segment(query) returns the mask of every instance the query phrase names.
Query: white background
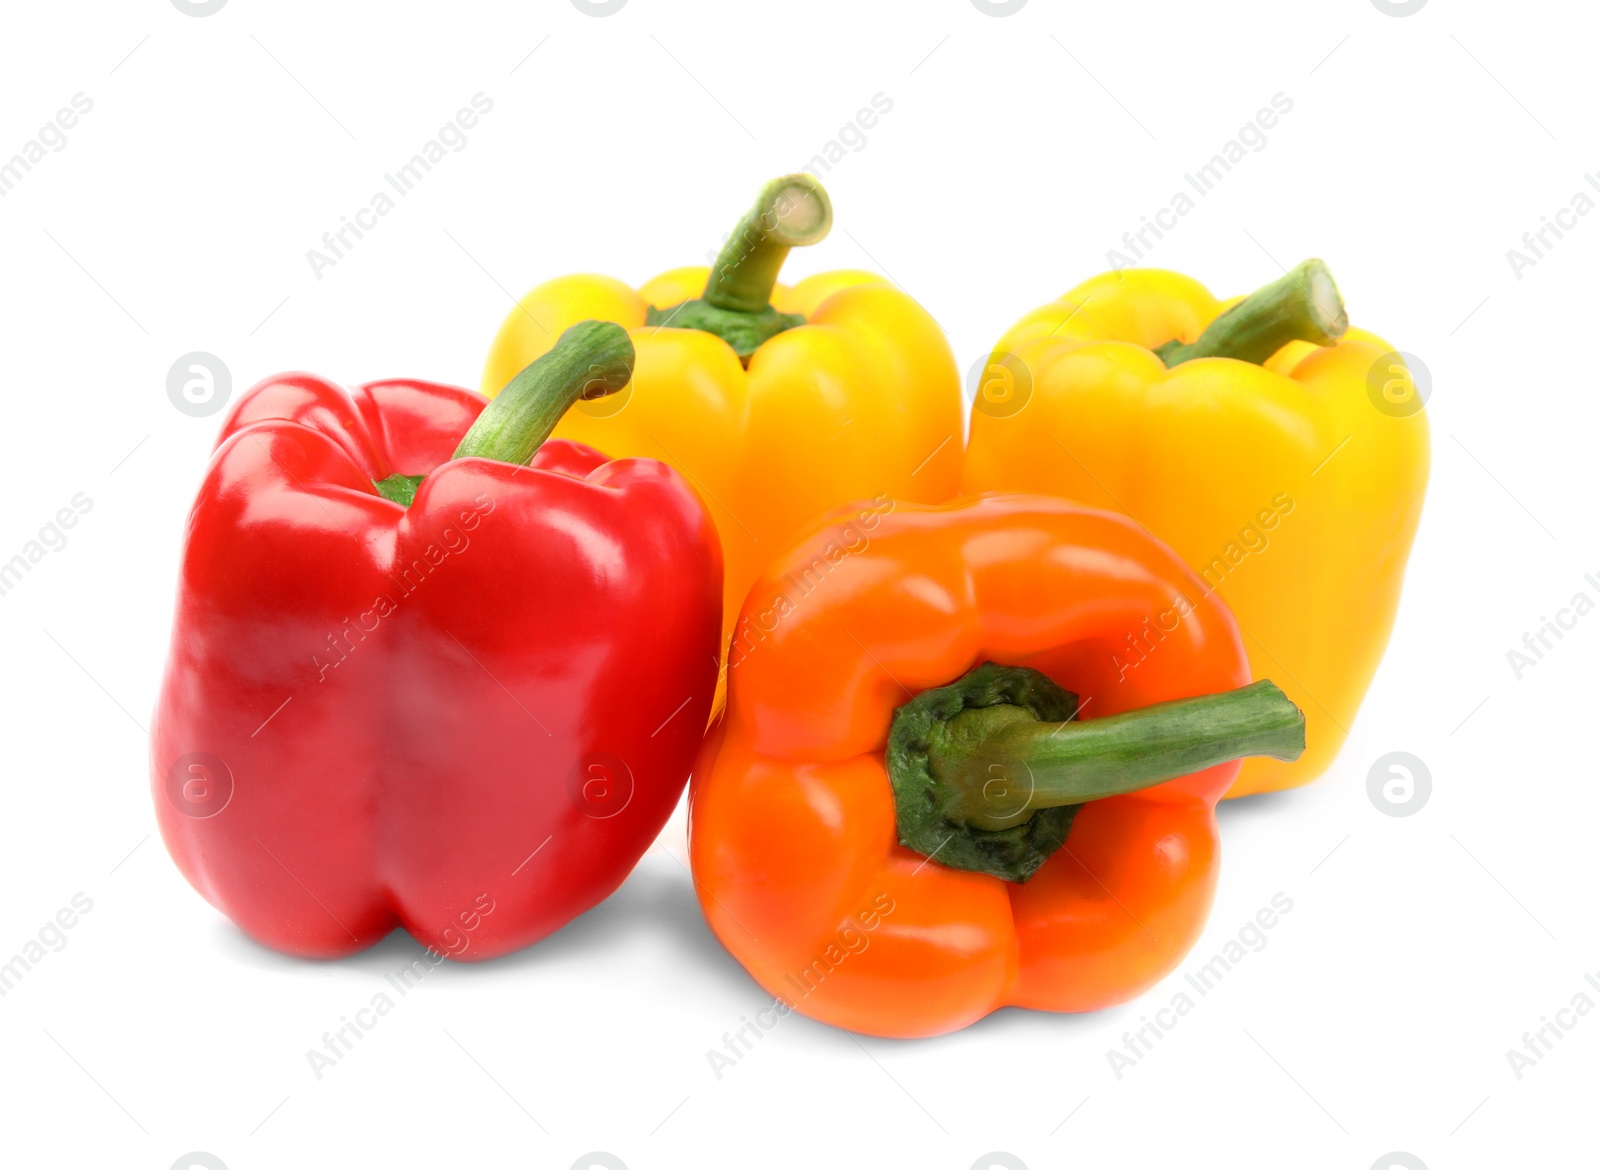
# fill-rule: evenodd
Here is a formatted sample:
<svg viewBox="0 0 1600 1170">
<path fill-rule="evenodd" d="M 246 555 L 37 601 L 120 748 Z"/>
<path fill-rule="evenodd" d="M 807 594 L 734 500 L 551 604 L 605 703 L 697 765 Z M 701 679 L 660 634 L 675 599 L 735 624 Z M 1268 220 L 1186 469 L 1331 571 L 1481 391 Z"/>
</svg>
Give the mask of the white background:
<svg viewBox="0 0 1600 1170">
<path fill-rule="evenodd" d="M 1590 350 L 1600 214 L 1587 217 L 1519 280 L 1505 255 L 1600 169 L 1589 7 L 1436 1 L 1400 19 L 1363 0 L 1086 4 L 1035 0 L 999 19 L 962 0 L 790 4 L 633 2 L 606 19 L 582 15 L 569 0 L 452 4 L 235 0 L 199 19 L 163 0 L 7 5 L 0 32 L 0 158 L 9 157 L 79 91 L 94 108 L 0 203 L 0 319 L 6 374 L 0 561 L 81 491 L 94 509 L 0 604 L 5 770 L 0 846 L 0 960 L 21 948 L 79 891 L 94 907 L 0 1003 L 0 1164 L 165 1169 L 192 1150 L 231 1168 L 571 1164 L 598 1149 L 634 1170 L 661 1167 L 917 1165 L 965 1170 L 993 1150 L 1000 1165 L 1371 1167 L 1392 1150 L 1434 1170 L 1592 1160 L 1600 1012 L 1517 1080 L 1505 1055 L 1600 973 L 1594 902 L 1596 615 L 1517 681 L 1506 653 L 1600 571 L 1593 510 L 1597 390 Z M 1280 91 L 1294 110 L 1148 257 L 1231 295 L 1312 254 L 1330 262 L 1355 321 L 1421 358 L 1432 376 L 1433 478 L 1394 639 L 1342 757 L 1315 786 L 1223 807 L 1224 869 L 1211 927 L 1180 973 L 1136 1003 L 1081 1018 L 1005 1010 L 960 1034 L 924 1043 L 861 1039 L 793 1016 L 718 1080 L 705 1054 L 767 1000 L 706 931 L 685 870 L 682 811 L 616 897 L 538 946 L 490 964 L 439 969 L 319 1082 L 304 1055 L 419 952 L 403 934 L 343 963 L 295 962 L 255 947 L 185 884 L 154 835 L 144 735 L 165 654 L 182 524 L 219 421 L 174 410 L 164 380 L 177 356 L 204 349 L 227 362 L 235 390 L 289 367 L 352 381 L 405 374 L 472 385 L 511 295 L 565 271 L 602 271 L 635 283 L 713 250 L 764 179 L 804 166 L 878 92 L 894 107 L 825 177 L 838 214 L 831 239 L 790 259 L 789 277 L 838 266 L 885 271 L 938 317 L 965 371 L 1016 316 L 1108 266 L 1105 255 Z M 1119 1081 L 1105 1054 L 1280 890 L 1295 907 L 1214 992 Z M 347 258 L 315 278 L 305 255 L 480 90 L 494 110 Z M 1397 749 L 1426 761 L 1434 791 L 1416 816 L 1383 816 L 1366 794 L 1372 762 Z"/>
</svg>

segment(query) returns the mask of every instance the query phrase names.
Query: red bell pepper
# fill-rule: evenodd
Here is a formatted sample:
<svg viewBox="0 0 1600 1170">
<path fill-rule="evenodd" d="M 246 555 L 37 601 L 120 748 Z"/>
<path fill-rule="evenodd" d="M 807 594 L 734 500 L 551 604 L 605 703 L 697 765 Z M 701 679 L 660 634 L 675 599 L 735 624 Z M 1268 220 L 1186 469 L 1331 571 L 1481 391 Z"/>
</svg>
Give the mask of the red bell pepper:
<svg viewBox="0 0 1600 1170">
<path fill-rule="evenodd" d="M 171 650 L 152 737 L 152 791 L 165 844 L 190 883 L 257 941 L 298 956 L 333 957 L 369 947 L 399 923 L 421 942 L 462 960 L 490 958 L 536 941 L 613 892 L 660 830 L 684 787 L 716 689 L 722 566 L 715 525 L 680 474 L 653 459 L 612 460 L 575 442 L 542 442 L 572 402 L 623 388 L 631 375 L 633 347 L 621 327 L 588 321 L 567 331 L 555 349 L 522 372 L 492 404 L 470 391 L 408 380 L 366 384 L 352 393 L 304 373 L 270 378 L 241 398 L 226 422 L 188 523 Z"/>
</svg>

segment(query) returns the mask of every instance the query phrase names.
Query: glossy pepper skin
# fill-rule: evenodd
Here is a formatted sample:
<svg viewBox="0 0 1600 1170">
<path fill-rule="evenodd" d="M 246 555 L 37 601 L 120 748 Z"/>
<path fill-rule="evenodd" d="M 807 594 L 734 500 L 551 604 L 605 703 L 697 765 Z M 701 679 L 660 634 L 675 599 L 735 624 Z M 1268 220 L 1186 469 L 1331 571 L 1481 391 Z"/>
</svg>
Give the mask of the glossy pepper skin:
<svg viewBox="0 0 1600 1170">
<path fill-rule="evenodd" d="M 1192 343 L 1227 307 L 1193 279 L 1166 271 L 1129 269 L 1096 277 L 1021 319 L 997 343 L 989 366 L 999 396 L 975 402 L 962 490 L 1045 492 L 1125 513 L 1171 546 L 1229 606 L 1238 620 L 1256 675 L 1273 677 L 1308 715 L 1307 752 L 1298 762 L 1247 759 L 1229 797 L 1302 785 L 1319 776 L 1336 757 L 1389 641 L 1429 472 L 1429 425 L 1407 371 L 1387 341 L 1353 328 L 1328 345 L 1292 340 L 1258 362 L 1204 356 L 1167 368 L 1153 350 L 1174 339 Z M 1124 648 L 1130 675 L 1145 671 L 1148 637 Z"/>
<path fill-rule="evenodd" d="M 985 662 L 1028 665 L 1076 693 L 1086 722 L 1162 701 L 1226 691 L 1250 681 L 1238 630 L 1215 597 L 1174 608 L 1174 598 L 1195 593 L 1193 576 L 1172 553 L 1125 518 L 1053 498 L 999 495 L 936 506 L 901 504 L 882 514 L 864 508 L 829 520 L 772 565 L 752 589 L 744 611 L 767 635 L 730 660 L 728 707 L 707 743 L 691 784 L 691 855 L 701 905 L 717 936 L 769 993 L 808 1016 L 858 1032 L 897 1037 L 929 1036 L 958 1029 L 1007 1004 L 1059 1012 L 1093 1010 L 1134 997 L 1172 970 L 1197 938 L 1212 900 L 1219 860 L 1214 806 L 1239 769 L 1235 761 L 1081 807 L 1063 846 L 1025 883 L 953 869 L 896 843 L 896 811 L 885 766 L 885 746 L 897 707 Z M 1121 678 L 1112 659 L 1125 634 L 1150 619 L 1170 625 L 1167 640 L 1141 671 Z"/>
<path fill-rule="evenodd" d="M 751 297 L 804 320 L 759 344 L 744 362 L 728 340 L 699 328 L 680 328 L 690 315 L 672 310 L 707 293 L 708 277 L 751 260 L 764 261 L 769 281 L 781 261 L 741 243 L 759 214 L 736 230 L 714 269 L 691 267 L 666 271 L 636 291 L 618 280 L 593 274 L 561 277 L 535 288 L 507 315 L 489 352 L 481 384 L 488 395 L 547 348 L 564 327 L 585 317 L 613 321 L 627 328 L 639 354 L 630 392 L 570 411 L 555 433 L 611 454 L 659 459 L 679 469 L 699 491 L 716 522 L 725 557 L 724 630 L 731 637 L 740 605 L 757 575 L 807 523 L 849 500 L 884 497 L 938 503 L 956 495 L 961 471 L 962 398 L 954 358 L 939 325 L 911 297 L 880 277 L 859 271 L 824 272 L 790 287 L 768 284 Z M 763 191 L 769 208 L 784 197 L 785 183 L 805 183 L 794 200 L 821 199 L 820 225 L 793 242 L 809 243 L 825 234 L 831 209 L 810 176 L 789 176 Z M 668 321 L 646 325 L 648 315 Z"/>
<path fill-rule="evenodd" d="M 171 651 L 152 736 L 152 791 L 163 837 L 178 866 L 197 890 L 260 943 L 301 957 L 336 957 L 370 946 L 399 924 L 423 943 L 463 961 L 495 957 L 545 936 L 613 891 L 660 830 L 683 788 L 713 695 L 720 600 L 720 557 L 713 527 L 694 494 L 673 470 L 650 460 L 611 460 L 576 443 L 547 442 L 527 466 L 451 455 L 486 404 L 475 392 L 421 382 L 389 381 L 346 390 L 310 374 L 269 378 L 242 398 L 228 417 L 187 525 Z M 425 476 L 409 509 L 380 496 L 373 485 L 395 473 Z"/>
</svg>

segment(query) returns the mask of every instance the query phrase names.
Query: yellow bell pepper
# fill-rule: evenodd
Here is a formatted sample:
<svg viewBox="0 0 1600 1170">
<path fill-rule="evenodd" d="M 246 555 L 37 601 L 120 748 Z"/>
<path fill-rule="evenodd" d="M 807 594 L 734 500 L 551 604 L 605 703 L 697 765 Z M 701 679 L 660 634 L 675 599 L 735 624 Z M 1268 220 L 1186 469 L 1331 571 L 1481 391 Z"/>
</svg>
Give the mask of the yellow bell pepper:
<svg viewBox="0 0 1600 1170">
<path fill-rule="evenodd" d="M 1124 513 L 1170 545 L 1197 573 L 1196 591 L 1218 593 L 1238 617 L 1255 677 L 1272 677 L 1307 715 L 1307 751 L 1299 761 L 1248 759 L 1228 796 L 1302 785 L 1320 775 L 1337 755 L 1388 642 L 1429 475 L 1429 432 L 1421 398 L 1400 354 L 1376 335 L 1348 327 L 1338 292 L 1321 261 L 1307 261 L 1281 280 L 1237 302 L 1222 304 L 1196 281 L 1171 272 L 1133 269 L 1100 275 L 1018 321 L 994 348 L 975 402 L 962 491 L 1020 490 L 1051 493 Z M 1109 648 L 1125 676 L 1162 649 L 1167 623 L 1158 619 Z M 1197 597 L 1175 598 L 1173 630 L 1181 614 Z"/>
<path fill-rule="evenodd" d="M 769 631 L 732 629 L 753 580 L 808 521 L 851 501 L 945 502 L 957 493 L 962 459 L 962 397 L 953 355 L 939 325 L 910 296 L 878 276 L 853 270 L 814 274 L 788 289 L 775 281 L 790 247 L 821 241 L 831 227 L 832 209 L 825 191 L 811 176 L 800 173 L 769 182 L 723 247 L 713 268 L 679 268 L 658 276 L 636 291 L 616 279 L 593 275 L 563 276 L 524 295 L 502 324 L 485 363 L 481 390 L 491 397 L 575 323 L 588 319 L 610 320 L 628 328 L 637 354 L 631 386 L 616 395 L 577 403 L 553 434 L 587 444 L 613 456 L 661 459 L 681 471 L 701 494 L 717 525 L 725 560 L 724 635 L 755 646 Z"/>
</svg>

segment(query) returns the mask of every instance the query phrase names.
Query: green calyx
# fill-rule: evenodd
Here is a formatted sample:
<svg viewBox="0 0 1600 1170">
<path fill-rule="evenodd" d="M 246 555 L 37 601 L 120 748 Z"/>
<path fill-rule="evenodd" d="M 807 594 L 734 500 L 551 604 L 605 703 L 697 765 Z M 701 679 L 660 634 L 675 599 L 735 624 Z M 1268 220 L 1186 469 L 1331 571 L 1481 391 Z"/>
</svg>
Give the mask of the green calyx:
<svg viewBox="0 0 1600 1170">
<path fill-rule="evenodd" d="M 615 323 L 591 320 L 578 323 L 565 331 L 549 351 L 522 370 L 484 409 L 459 444 L 452 458 L 484 458 L 521 466 L 527 465 L 569 408 L 579 400 L 607 396 L 625 388 L 632 377 L 635 351 L 626 330 Z M 408 508 L 425 476 L 395 474 L 373 484 L 380 496 Z"/>
<path fill-rule="evenodd" d="M 719 253 L 702 297 L 665 309 L 648 308 L 646 325 L 698 329 L 723 338 L 745 364 L 761 344 L 783 331 L 805 323 L 803 315 L 780 313 L 770 305 L 770 297 L 790 248 L 818 243 L 830 232 L 832 219 L 831 203 L 822 185 L 810 175 L 802 173 L 785 176 L 767 183 Z"/>
<path fill-rule="evenodd" d="M 1224 694 L 1167 702 L 1105 718 L 1077 721 L 1078 698 L 1035 670 L 985 663 L 950 685 L 925 691 L 895 712 L 885 753 L 900 843 L 947 867 L 985 873 L 1024 883 L 1064 844 L 1077 811 L 1087 802 L 1133 792 L 1234 759 L 1259 754 L 1292 761 L 1304 751 L 1304 716 L 1277 687 L 1266 679 Z"/>
<path fill-rule="evenodd" d="M 1325 263 L 1313 258 L 1298 265 L 1281 278 L 1261 288 L 1217 317 L 1195 342 L 1185 344 L 1174 338 L 1153 350 L 1168 368 L 1200 357 L 1224 357 L 1261 365 L 1289 341 L 1300 340 L 1323 346 L 1334 344 L 1349 327 L 1344 303 Z"/>
<path fill-rule="evenodd" d="M 950 794 L 934 770 L 933 757 L 942 754 L 951 720 L 965 711 L 1007 707 L 1037 721 L 1072 721 L 1079 699 L 1037 671 L 985 663 L 950 685 L 924 691 L 895 712 L 886 749 L 887 769 L 895 801 L 899 843 L 950 868 L 988 873 L 1016 881 L 1026 881 L 1065 841 L 1078 806 L 1043 809 L 1002 829 L 978 830 L 946 814 Z"/>
<path fill-rule="evenodd" d="M 421 483 L 426 476 L 396 473 L 382 480 L 374 481 L 374 485 L 380 495 L 404 508 L 409 508 Z"/>
<path fill-rule="evenodd" d="M 682 303 L 668 310 L 659 310 L 652 306 L 647 309 L 646 325 L 700 330 L 721 337 L 732 349 L 745 365 L 758 347 L 779 333 L 805 323 L 802 314 L 780 313 L 769 305 L 757 314 L 721 308 L 702 299 Z"/>
</svg>

